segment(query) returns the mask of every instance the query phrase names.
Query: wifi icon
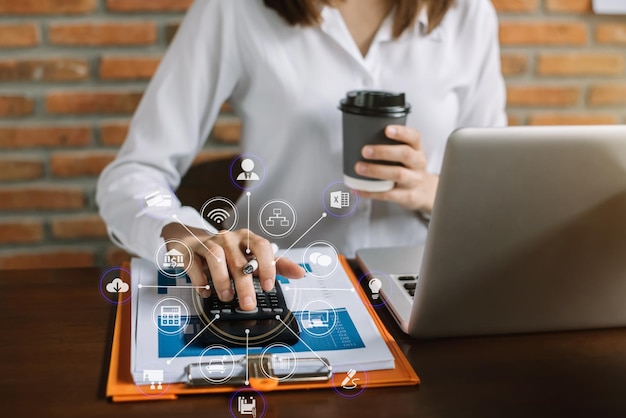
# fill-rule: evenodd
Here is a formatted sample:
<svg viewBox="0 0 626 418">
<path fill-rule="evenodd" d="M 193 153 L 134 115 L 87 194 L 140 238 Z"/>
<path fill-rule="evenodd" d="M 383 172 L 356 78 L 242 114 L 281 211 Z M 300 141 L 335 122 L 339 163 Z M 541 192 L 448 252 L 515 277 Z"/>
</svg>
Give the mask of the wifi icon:
<svg viewBox="0 0 626 418">
<path fill-rule="evenodd" d="M 220 224 L 230 217 L 231 216 L 229 212 L 222 208 L 216 208 L 208 212 L 207 217 L 208 219 L 218 224 Z"/>
</svg>

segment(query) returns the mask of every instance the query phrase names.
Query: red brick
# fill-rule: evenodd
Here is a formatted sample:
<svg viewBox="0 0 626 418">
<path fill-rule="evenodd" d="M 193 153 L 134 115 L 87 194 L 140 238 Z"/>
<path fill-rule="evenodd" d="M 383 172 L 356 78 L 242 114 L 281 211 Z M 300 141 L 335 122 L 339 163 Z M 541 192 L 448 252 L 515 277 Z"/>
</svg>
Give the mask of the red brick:
<svg viewBox="0 0 626 418">
<path fill-rule="evenodd" d="M 504 12 L 532 12 L 537 10 L 539 4 L 539 0 L 491 0 L 497 12 L 501 13 Z"/>
<path fill-rule="evenodd" d="M 552 86 L 508 86 L 507 93 L 508 105 L 517 106 L 567 106 L 577 104 L 581 93 L 580 88 L 564 86 L 560 87 Z"/>
<path fill-rule="evenodd" d="M 39 158 L 16 156 L 7 156 L 5 155 L 0 158 L 0 181 L 19 180 L 29 180 L 38 179 L 43 176 L 44 168 L 43 161 Z"/>
<path fill-rule="evenodd" d="M 624 53 L 611 53 L 573 52 L 571 53 L 543 53 L 538 56 L 537 67 L 537 74 L 542 75 L 618 75 L 624 73 L 625 65 Z"/>
<path fill-rule="evenodd" d="M 604 44 L 613 44 L 622 45 L 626 44 L 626 23 L 599 23 L 596 29 L 595 36 L 597 42 Z"/>
<path fill-rule="evenodd" d="M 529 125 L 579 125 L 614 124 L 618 123 L 618 116 L 611 114 L 594 114 L 586 112 L 588 113 L 540 113 L 529 116 Z"/>
<path fill-rule="evenodd" d="M 0 0 L 0 14 L 23 14 L 27 15 L 34 14 L 81 14 L 93 12 L 96 8 L 97 0 Z"/>
<path fill-rule="evenodd" d="M 156 40 L 156 26 L 154 22 L 141 22 L 112 23 L 81 23 L 51 24 L 49 31 L 49 40 L 51 44 L 58 45 L 89 46 L 124 45 L 142 45 L 153 44 Z"/>
<path fill-rule="evenodd" d="M 102 124 L 100 130 L 101 134 L 102 144 L 108 146 L 119 146 L 124 142 L 128 134 L 129 126 L 129 122 L 108 122 Z M 213 138 L 215 141 L 229 143 L 236 143 L 240 140 L 241 124 L 239 120 L 217 120 L 213 130 Z M 222 112 L 227 111 L 233 111 L 226 102 L 222 107 Z"/>
<path fill-rule="evenodd" d="M 586 24 L 581 22 L 561 22 L 541 21 L 523 22 L 510 20 L 500 22 L 500 41 L 502 45 L 583 45 L 587 43 L 588 33 Z"/>
<path fill-rule="evenodd" d="M 70 177 L 93 176 L 98 176 L 105 166 L 113 160 L 115 156 L 115 152 L 103 151 L 98 152 L 94 151 L 80 151 L 78 152 L 66 152 L 53 154 L 50 159 L 51 169 L 52 175 L 56 177 Z"/>
<path fill-rule="evenodd" d="M 545 0 L 545 10 L 549 12 L 555 12 L 578 13 L 592 13 L 592 0 Z"/>
<path fill-rule="evenodd" d="M 148 11 L 148 12 L 159 11 L 186 11 L 193 2 L 193 0 L 152 0 L 148 1 L 144 0 L 107 0 L 107 9 L 116 12 L 135 12 L 139 11 L 143 12 Z"/>
<path fill-rule="evenodd" d="M 516 126 L 521 125 L 521 119 L 519 116 L 513 115 L 508 115 L 508 122 L 507 122 L 509 126 Z"/>
<path fill-rule="evenodd" d="M 37 45 L 39 41 L 39 34 L 37 26 L 31 23 L 17 24 L 6 24 L 0 25 L 0 48 L 15 48 L 32 47 Z"/>
<path fill-rule="evenodd" d="M 102 219 L 97 215 L 83 215 L 56 217 L 51 220 L 51 228 L 53 237 L 61 239 L 94 238 L 107 238 L 108 236 L 106 226 Z"/>
<path fill-rule="evenodd" d="M 88 145 L 91 139 L 91 131 L 89 127 L 81 126 L 15 126 L 11 127 L 0 127 L 0 148 L 25 148 L 48 147 L 82 147 Z"/>
<path fill-rule="evenodd" d="M 150 79 L 158 67 L 161 57 L 156 57 L 107 56 L 106 56 L 100 60 L 99 71 L 100 78 L 104 80 L 123 80 Z"/>
<path fill-rule="evenodd" d="M 0 61 L 0 82 L 19 81 L 65 81 L 86 80 L 89 76 L 89 65 L 87 61 L 83 59 L 61 58 L 49 59 L 26 59 L 8 60 Z"/>
<path fill-rule="evenodd" d="M 34 104 L 33 100 L 25 96 L 19 95 L 0 95 L 0 117 L 21 117 L 31 115 L 34 110 Z"/>
<path fill-rule="evenodd" d="M 178 23 L 174 23 L 168 24 L 165 28 L 165 34 L 166 44 L 170 44 L 174 37 L 180 26 L 180 23 L 176 22 Z"/>
<path fill-rule="evenodd" d="M 122 266 L 126 263 L 130 262 L 133 255 L 118 247 L 110 247 L 107 251 L 106 256 L 106 260 L 107 266 Z"/>
<path fill-rule="evenodd" d="M 134 92 L 78 92 L 61 91 L 46 94 L 46 112 L 53 114 L 129 114 L 134 112 L 141 98 L 142 93 Z"/>
<path fill-rule="evenodd" d="M 503 53 L 501 56 L 501 63 L 502 73 L 506 76 L 518 75 L 526 72 L 528 65 L 528 57 L 526 54 L 518 53 Z"/>
<path fill-rule="evenodd" d="M 231 150 L 222 150 L 218 151 L 214 150 L 201 150 L 196 156 L 193 161 L 192 166 L 205 162 L 218 161 L 226 159 L 231 159 L 235 158 L 239 153 Z"/>
<path fill-rule="evenodd" d="M 591 106 L 612 105 L 619 105 L 626 104 L 626 84 L 620 83 L 615 84 L 595 85 L 591 87 L 589 91 L 588 102 Z"/>
<path fill-rule="evenodd" d="M 32 220 L 21 219 L 17 220 L 5 220 L 0 223 L 0 244 L 20 244 L 41 242 L 44 236 L 43 223 L 41 220 Z"/>
<path fill-rule="evenodd" d="M 64 186 L 30 186 L 26 187 L 22 186 L 2 186 L 0 189 L 0 210 L 50 210 L 73 209 L 81 209 L 85 207 L 85 197 L 84 192 L 80 187 Z"/>
<path fill-rule="evenodd" d="M 0 253 L 0 268 L 5 269 L 23 269 L 44 268 L 83 267 L 91 267 L 95 266 L 95 250 L 75 249 L 47 249 L 41 250 L 33 250 L 13 251 Z"/>
<path fill-rule="evenodd" d="M 118 146 L 122 144 L 125 140 L 128 132 L 129 124 L 128 122 L 108 122 L 101 125 L 100 131 L 102 144 L 108 146 Z"/>
<path fill-rule="evenodd" d="M 211 136 L 214 140 L 218 142 L 229 143 L 238 143 L 240 139 L 241 133 L 241 121 L 237 119 L 218 119 L 215 124 L 212 132 Z"/>
</svg>

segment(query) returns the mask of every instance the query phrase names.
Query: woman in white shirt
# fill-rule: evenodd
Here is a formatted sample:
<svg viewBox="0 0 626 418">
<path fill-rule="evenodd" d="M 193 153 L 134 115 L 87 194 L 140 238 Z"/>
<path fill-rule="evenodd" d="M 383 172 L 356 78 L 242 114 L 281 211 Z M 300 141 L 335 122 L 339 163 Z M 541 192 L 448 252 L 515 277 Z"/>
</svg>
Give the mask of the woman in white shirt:
<svg viewBox="0 0 626 418">
<path fill-rule="evenodd" d="M 152 260 L 165 243 L 183 242 L 195 254 L 187 272 L 195 286 L 208 282 L 201 265 L 207 263 L 219 298 L 230 301 L 233 295 L 227 270 L 233 275 L 242 310 L 253 310 L 256 305 L 251 277 L 240 270 L 248 260 L 247 249 L 257 257 L 259 279 L 266 290 L 272 287 L 276 271 L 288 277 L 301 277 L 303 270 L 285 257 L 276 262 L 268 239 L 246 229 L 216 234 L 193 208 L 182 207 L 174 195 L 165 216 L 148 216 L 143 200 L 154 188 L 176 188 L 209 134 L 223 102 L 228 101 L 242 121 L 241 152 L 257 156 L 264 166 L 263 182 L 237 204 L 254 215 L 272 198 L 288 202 L 297 214 L 297 227 L 279 244 L 284 247 L 319 240 L 328 241 L 349 258 L 358 247 L 419 244 L 425 240 L 426 226 L 421 215 L 431 212 L 447 136 L 458 127 L 506 125 L 505 92 L 500 69 L 497 18 L 490 0 L 196 0 L 189 10 L 134 115 L 127 138 L 116 159 L 102 172 L 97 189 L 97 202 L 113 241 L 130 252 Z M 322 190 L 342 178 L 340 101 L 348 91 L 360 89 L 404 92 L 411 107 L 406 126 L 388 126 L 385 134 L 399 145 L 367 147 L 362 151 L 364 158 L 402 163 L 394 167 L 362 162 L 355 170 L 361 175 L 395 181 L 395 187 L 389 192 L 359 193 L 359 205 L 349 217 L 320 219 Z"/>
</svg>

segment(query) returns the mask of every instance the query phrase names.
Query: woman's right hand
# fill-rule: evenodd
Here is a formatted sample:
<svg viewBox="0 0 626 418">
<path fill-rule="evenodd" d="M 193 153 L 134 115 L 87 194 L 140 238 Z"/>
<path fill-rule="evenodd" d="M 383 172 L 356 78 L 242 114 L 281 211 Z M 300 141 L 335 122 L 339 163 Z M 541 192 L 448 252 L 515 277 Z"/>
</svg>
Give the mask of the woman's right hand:
<svg viewBox="0 0 626 418">
<path fill-rule="evenodd" d="M 301 266 L 286 258 L 281 258 L 276 262 L 271 244 L 268 240 L 245 229 L 241 229 L 233 231 L 221 231 L 213 236 L 203 229 L 187 227 L 179 223 L 172 223 L 165 226 L 162 231 L 162 236 L 168 244 L 168 250 L 182 245 L 176 241 L 182 242 L 193 251 L 194 255 L 193 259 L 188 267 L 187 273 L 193 285 L 198 287 L 200 295 L 207 298 L 213 290 L 221 300 L 227 302 L 232 300 L 234 296 L 234 290 L 231 285 L 230 277 L 233 278 L 241 310 L 254 310 L 256 306 L 256 295 L 252 280 L 253 274 L 258 276 L 262 287 L 267 292 L 274 287 L 275 277 L 277 273 L 285 277 L 294 279 L 304 277 L 305 271 Z M 258 270 L 252 274 L 244 274 L 242 269 L 253 255 L 258 263 Z M 205 289 L 208 282 L 205 272 L 207 267 L 212 278 L 214 288 L 209 290 Z M 185 248 L 176 248 L 184 254 L 188 252 Z"/>
</svg>

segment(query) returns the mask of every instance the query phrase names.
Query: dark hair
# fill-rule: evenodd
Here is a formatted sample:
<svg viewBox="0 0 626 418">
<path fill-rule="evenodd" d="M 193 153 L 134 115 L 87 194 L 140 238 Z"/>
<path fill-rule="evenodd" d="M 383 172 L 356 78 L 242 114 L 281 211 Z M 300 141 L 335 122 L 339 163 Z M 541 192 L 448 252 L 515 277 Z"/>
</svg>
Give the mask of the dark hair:
<svg viewBox="0 0 626 418">
<path fill-rule="evenodd" d="M 429 33 L 440 24 L 445 14 L 454 2 L 454 0 L 395 0 L 397 9 L 394 17 L 393 28 L 393 35 L 396 39 L 408 28 L 414 25 L 418 15 L 422 8 L 426 7 L 428 18 L 428 25 L 427 32 Z M 321 23 L 321 19 L 320 10 L 322 5 L 332 6 L 342 0 L 264 0 L 265 5 L 274 10 L 290 24 L 294 25 L 313 26 Z"/>
</svg>

